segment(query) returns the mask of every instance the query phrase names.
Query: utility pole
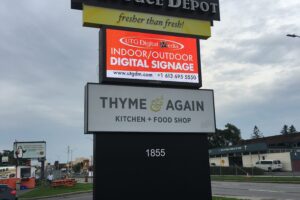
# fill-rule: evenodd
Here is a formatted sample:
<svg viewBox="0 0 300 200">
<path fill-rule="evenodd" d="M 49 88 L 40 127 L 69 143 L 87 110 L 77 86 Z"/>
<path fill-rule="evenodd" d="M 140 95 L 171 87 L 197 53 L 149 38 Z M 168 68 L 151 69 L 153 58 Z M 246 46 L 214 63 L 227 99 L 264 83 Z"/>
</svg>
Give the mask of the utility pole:
<svg viewBox="0 0 300 200">
<path fill-rule="evenodd" d="M 71 159 L 70 164 L 72 170 L 72 166 L 73 154 L 73 150 L 71 148 Z"/>
<path fill-rule="evenodd" d="M 44 180 L 45 178 L 45 162 L 46 158 L 44 156 L 43 158 L 39 158 L 38 161 L 41 162 L 41 180 Z"/>
<path fill-rule="evenodd" d="M 67 151 L 67 161 L 68 171 L 69 169 L 69 158 L 70 150 L 70 146 L 68 144 Z"/>
</svg>

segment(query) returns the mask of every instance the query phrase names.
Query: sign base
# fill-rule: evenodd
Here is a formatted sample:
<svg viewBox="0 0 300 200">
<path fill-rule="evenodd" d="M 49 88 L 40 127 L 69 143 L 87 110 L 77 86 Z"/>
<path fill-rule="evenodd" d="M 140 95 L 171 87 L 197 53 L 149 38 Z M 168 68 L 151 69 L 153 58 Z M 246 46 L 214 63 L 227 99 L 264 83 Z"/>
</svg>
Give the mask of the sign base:
<svg viewBox="0 0 300 200">
<path fill-rule="evenodd" d="M 185 200 L 200 199 L 211 200 L 211 188 L 209 167 L 207 134 L 167 134 L 159 133 L 155 134 L 149 133 L 145 134 L 135 133 L 103 133 L 94 135 L 94 189 L 93 200 L 118 200 L 122 199 L 139 200 Z"/>
</svg>

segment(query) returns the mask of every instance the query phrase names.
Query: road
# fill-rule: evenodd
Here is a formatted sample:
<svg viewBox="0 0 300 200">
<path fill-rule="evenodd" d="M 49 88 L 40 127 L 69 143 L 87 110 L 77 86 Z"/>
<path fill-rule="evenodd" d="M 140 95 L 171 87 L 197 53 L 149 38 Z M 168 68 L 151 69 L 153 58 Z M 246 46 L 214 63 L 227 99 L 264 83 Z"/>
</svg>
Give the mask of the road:
<svg viewBox="0 0 300 200">
<path fill-rule="evenodd" d="M 212 189 L 213 195 L 227 196 L 246 197 L 259 200 L 300 200 L 300 184 L 285 184 L 263 183 L 255 183 L 233 182 L 218 182 L 212 181 Z"/>
<path fill-rule="evenodd" d="M 255 183 L 233 182 L 220 182 L 212 181 L 212 187 L 213 195 L 228 196 L 237 197 L 246 199 L 261 200 L 300 200 L 300 185 L 294 184 L 283 184 L 261 183 Z M 92 200 L 92 193 L 84 193 L 86 194 L 81 194 L 70 196 L 50 198 L 46 200 Z"/>
</svg>

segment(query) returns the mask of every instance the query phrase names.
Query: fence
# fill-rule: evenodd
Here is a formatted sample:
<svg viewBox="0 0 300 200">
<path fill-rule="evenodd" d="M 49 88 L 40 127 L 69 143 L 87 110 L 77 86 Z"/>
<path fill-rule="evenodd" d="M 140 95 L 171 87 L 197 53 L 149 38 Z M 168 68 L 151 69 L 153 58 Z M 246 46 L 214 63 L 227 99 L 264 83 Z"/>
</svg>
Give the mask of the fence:
<svg viewBox="0 0 300 200">
<path fill-rule="evenodd" d="M 264 175 L 264 171 L 261 169 L 254 167 L 253 168 L 249 167 L 240 167 L 236 165 L 235 166 L 225 167 L 220 166 L 210 167 L 210 171 L 211 175 Z"/>
</svg>

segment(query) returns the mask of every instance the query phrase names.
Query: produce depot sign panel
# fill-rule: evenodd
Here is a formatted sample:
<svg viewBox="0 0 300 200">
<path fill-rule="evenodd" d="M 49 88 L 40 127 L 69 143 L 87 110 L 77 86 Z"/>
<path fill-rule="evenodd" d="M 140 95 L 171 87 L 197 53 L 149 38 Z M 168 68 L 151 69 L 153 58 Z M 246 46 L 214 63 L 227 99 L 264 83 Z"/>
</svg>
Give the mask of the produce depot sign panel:
<svg viewBox="0 0 300 200">
<path fill-rule="evenodd" d="M 85 133 L 110 132 L 155 132 L 178 133 L 215 133 L 215 116 L 213 90 L 197 90 L 175 89 L 143 87 L 105 85 L 95 84 L 89 84 L 86 86 L 85 115 Z"/>
<path fill-rule="evenodd" d="M 203 39 L 208 39 L 211 35 L 211 26 L 215 20 L 220 21 L 220 15 L 219 0 L 71 0 L 71 8 L 82 10 L 83 14 L 83 25 L 89 27 L 94 27 L 98 28 L 103 26 L 114 27 L 130 28 L 155 31 L 166 33 L 173 33 L 187 36 L 191 36 Z"/>
<path fill-rule="evenodd" d="M 200 87 L 201 85 L 199 49 L 199 43 L 197 39 L 193 38 L 189 38 L 137 32 L 106 29 L 103 38 L 104 42 L 100 41 L 100 48 L 103 52 L 103 63 L 100 62 L 100 68 L 104 65 L 102 74 L 104 75 L 103 80 L 114 79 L 127 79 L 142 80 L 177 83 L 182 83 L 186 85 Z"/>
<path fill-rule="evenodd" d="M 220 15 L 219 0 L 71 0 L 71 8 L 76 9 L 82 10 L 84 5 L 89 5 L 99 7 L 111 8 L 118 9 L 141 12 L 144 13 L 150 13 L 164 15 L 168 16 L 189 18 L 208 21 L 220 20 Z"/>
</svg>

